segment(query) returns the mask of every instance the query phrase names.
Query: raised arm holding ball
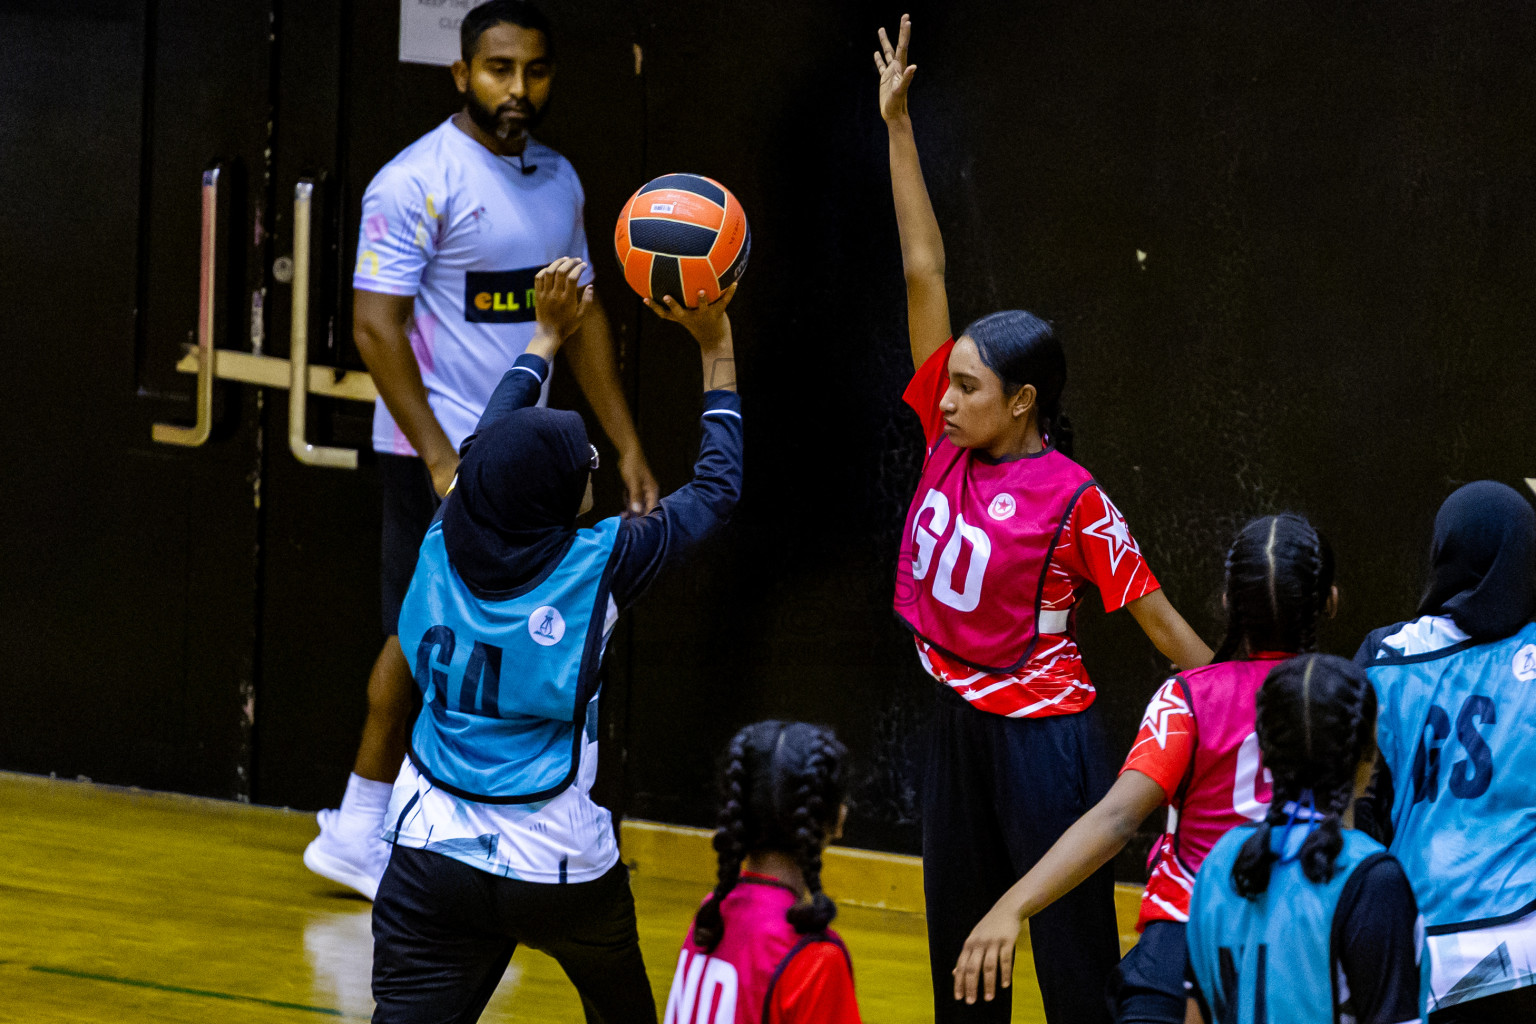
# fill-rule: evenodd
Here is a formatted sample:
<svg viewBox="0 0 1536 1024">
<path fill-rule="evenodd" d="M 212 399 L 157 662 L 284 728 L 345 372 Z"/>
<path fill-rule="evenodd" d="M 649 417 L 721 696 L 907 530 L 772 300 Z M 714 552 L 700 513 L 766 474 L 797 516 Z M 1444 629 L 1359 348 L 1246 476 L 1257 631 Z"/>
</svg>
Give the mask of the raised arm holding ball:
<svg viewBox="0 0 1536 1024">
<path fill-rule="evenodd" d="M 1181 669 L 1204 665 L 1212 653 L 1168 603 L 1120 513 L 1087 471 L 1071 460 L 1071 428 L 1060 406 L 1067 364 L 1053 325 L 1024 310 L 1000 311 L 976 320 L 955 341 L 950 327 L 943 240 L 924 183 L 906 98 L 917 69 L 906 61 L 912 23 L 904 15 L 895 46 L 879 31 L 879 105 L 889 133 L 891 175 L 907 290 L 909 337 L 916 372 L 903 397 L 920 418 L 927 444 L 922 476 L 909 511 L 898 559 L 895 610 L 913 636 L 921 665 L 940 683 L 923 786 L 923 849 L 929 942 L 936 1021 L 1009 1021 L 1009 990 L 990 1001 L 964 1002 L 951 976 L 973 926 L 1107 790 L 1113 778 L 1091 683 L 1077 649 L 1073 614 L 1082 589 L 1096 585 L 1108 612 L 1127 606 L 1160 651 Z M 1048 1022 L 1061 1024 L 1109 1021 L 1105 988 L 1120 956 L 1111 873 L 1106 866 L 1030 921 L 1033 953 Z"/>
</svg>

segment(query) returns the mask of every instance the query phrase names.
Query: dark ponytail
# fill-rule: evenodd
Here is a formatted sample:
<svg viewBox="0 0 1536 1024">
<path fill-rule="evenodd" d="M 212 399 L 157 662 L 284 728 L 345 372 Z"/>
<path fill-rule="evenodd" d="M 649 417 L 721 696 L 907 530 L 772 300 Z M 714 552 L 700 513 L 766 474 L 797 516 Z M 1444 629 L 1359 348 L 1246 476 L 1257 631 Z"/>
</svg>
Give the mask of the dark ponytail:
<svg viewBox="0 0 1536 1024">
<path fill-rule="evenodd" d="M 1304 517 L 1289 512 L 1251 520 L 1241 528 L 1226 557 L 1226 600 L 1228 623 L 1226 635 L 1212 660 L 1224 661 L 1261 651 L 1308 652 L 1316 648 L 1319 623 L 1325 612 L 1333 586 L 1334 560 L 1331 547 Z"/>
<path fill-rule="evenodd" d="M 1005 396 L 1012 396 L 1027 384 L 1035 387 L 1039 431 L 1055 448 L 1068 456 L 1072 455 L 1073 437 L 1071 423 L 1062 411 L 1061 400 L 1066 378 L 1066 361 L 1064 351 L 1052 325 L 1031 313 L 1021 310 L 1006 310 L 987 315 L 973 322 L 961 335 L 972 340 L 983 363 L 1000 378 Z"/>
<path fill-rule="evenodd" d="M 1273 777 L 1272 803 L 1265 819 L 1245 842 L 1231 872 L 1234 889 L 1250 900 L 1267 890 L 1273 864 L 1282 858 L 1273 836 L 1277 827 L 1286 830 L 1278 842 L 1286 843 L 1290 827 L 1303 827 L 1309 831 L 1296 856 L 1308 880 L 1323 884 L 1332 878 L 1335 861 L 1343 846 L 1342 816 L 1352 800 L 1357 767 L 1374 748 L 1376 701 L 1374 690 L 1361 669 L 1349 661 L 1329 655 L 1307 654 L 1281 663 L 1269 673 L 1257 696 L 1256 726 L 1263 764 Z"/>
<path fill-rule="evenodd" d="M 740 879 L 741 863 L 750 852 L 774 850 L 793 856 L 800 868 L 809 898 L 788 909 L 787 920 L 802 934 L 826 929 L 836 915 L 836 906 L 821 888 L 822 849 L 839 820 L 846 792 L 844 769 L 847 751 L 830 730 L 805 723 L 766 721 L 743 728 L 730 742 L 722 775 L 722 802 L 714 843 L 719 865 L 717 886 L 694 917 L 694 941 L 711 953 L 723 938 L 725 928 L 720 906 Z"/>
</svg>

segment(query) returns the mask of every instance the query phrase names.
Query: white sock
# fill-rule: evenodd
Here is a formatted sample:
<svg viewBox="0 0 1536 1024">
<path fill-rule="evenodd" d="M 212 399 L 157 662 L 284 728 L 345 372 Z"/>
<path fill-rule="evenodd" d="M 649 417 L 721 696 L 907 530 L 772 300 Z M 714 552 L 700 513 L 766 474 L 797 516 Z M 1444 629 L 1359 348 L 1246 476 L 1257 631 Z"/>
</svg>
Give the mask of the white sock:
<svg viewBox="0 0 1536 1024">
<path fill-rule="evenodd" d="M 367 779 L 351 773 L 338 815 L 337 830 L 344 838 L 377 837 L 382 828 L 393 786 L 387 783 Z"/>
</svg>

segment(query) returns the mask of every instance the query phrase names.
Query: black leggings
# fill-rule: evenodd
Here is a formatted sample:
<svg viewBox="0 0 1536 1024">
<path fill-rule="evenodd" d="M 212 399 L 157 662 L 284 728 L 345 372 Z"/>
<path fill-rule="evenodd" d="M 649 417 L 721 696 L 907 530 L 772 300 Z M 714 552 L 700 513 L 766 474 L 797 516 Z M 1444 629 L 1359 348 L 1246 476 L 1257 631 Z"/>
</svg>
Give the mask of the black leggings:
<svg viewBox="0 0 1536 1024">
<path fill-rule="evenodd" d="M 639 947 L 634 904 L 625 866 L 620 862 L 596 881 L 563 885 L 526 882 L 493 875 L 439 854 L 396 846 L 379 888 L 373 910 L 375 1024 L 468 1024 L 478 1020 L 520 943 L 549 954 L 557 961 L 578 990 L 589 1024 L 656 1024 L 656 1008 Z"/>
<path fill-rule="evenodd" d="M 936 1022 L 1008 1022 L 1011 1017 L 1011 989 L 1000 989 L 994 1001 L 968 1005 L 953 999 L 952 969 L 971 930 L 1008 888 L 1031 868 L 1068 827 L 1107 793 L 1112 777 L 1096 707 L 1071 715 L 1032 719 L 1011 719 L 977 710 L 943 686 L 931 726 L 929 753 L 923 784 L 923 851 L 925 895 Z M 1107 865 L 1029 922 L 1033 958 L 1048 1024 L 1106 1024 L 1111 1019 L 1107 986 L 1120 957 L 1111 868 Z"/>
</svg>

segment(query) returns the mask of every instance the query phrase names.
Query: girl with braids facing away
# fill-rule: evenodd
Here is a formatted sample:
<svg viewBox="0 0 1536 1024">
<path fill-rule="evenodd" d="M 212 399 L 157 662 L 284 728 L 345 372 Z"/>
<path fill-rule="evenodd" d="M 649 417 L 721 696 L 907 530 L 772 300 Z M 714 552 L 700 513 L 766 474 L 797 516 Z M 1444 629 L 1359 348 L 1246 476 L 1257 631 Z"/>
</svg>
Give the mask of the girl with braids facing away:
<svg viewBox="0 0 1536 1024">
<path fill-rule="evenodd" d="M 1380 844 L 1352 827 L 1352 803 L 1368 778 L 1375 755 L 1376 696 L 1361 669 L 1334 656 L 1309 654 L 1284 662 L 1270 672 L 1257 696 L 1257 736 L 1264 763 L 1272 776 L 1273 802 L 1262 823 L 1233 828 L 1212 848 L 1197 877 L 1190 905 L 1187 937 L 1192 995 L 1188 1019 L 1216 1024 L 1396 1024 L 1418 1020 L 1417 907 L 1402 866 Z"/>
<path fill-rule="evenodd" d="M 820 888 L 821 857 L 827 843 L 841 835 L 845 811 L 844 749 L 830 730 L 807 724 L 764 721 L 742 729 L 730 742 L 722 781 L 722 805 L 713 845 L 719 856 L 718 884 L 700 907 L 679 957 L 662 1024 L 859 1024 L 849 954 L 837 934 L 829 929 L 837 908 Z"/>
<path fill-rule="evenodd" d="M 921 479 L 910 505 L 896 564 L 895 613 L 912 632 L 918 661 L 937 683 L 922 790 L 924 886 L 936 1022 L 1007 1022 L 1011 1012 L 1010 991 L 991 1001 L 967 1004 L 953 999 L 951 973 L 974 922 L 1110 787 L 1111 768 L 1091 682 L 1077 647 L 1074 611 L 1085 592 L 1096 587 L 1107 612 L 1125 607 L 1168 660 L 1182 669 L 1206 664 L 1212 652 L 1170 605 L 1122 516 L 1088 471 L 1071 460 L 1071 431 L 1061 408 L 1067 361 L 1053 326 L 1023 309 L 992 313 L 953 334 L 946 290 L 944 245 L 922 175 L 906 97 L 916 69 L 906 63 L 911 21 L 904 16 L 895 47 L 880 29 L 879 106 L 888 130 L 891 180 L 906 284 L 909 339 L 915 373 L 903 396 L 922 424 L 926 448 Z M 1108 1020 L 1103 989 L 1120 955 L 1111 874 L 1106 866 L 1031 923 L 1035 965 L 1047 1019 L 1052 1024 L 1092 1024 Z"/>
<path fill-rule="evenodd" d="M 1377 691 L 1381 709 L 1377 732 L 1382 758 L 1361 815 L 1362 827 L 1384 841 L 1401 860 L 1422 905 L 1425 921 L 1422 1008 L 1431 1024 L 1536 1021 L 1536 622 L 1536 513 L 1525 496 L 1500 482 L 1482 481 L 1463 486 L 1445 500 L 1435 520 L 1430 581 L 1413 620 L 1373 631 L 1357 656 Z"/>
<path fill-rule="evenodd" d="M 998 983 L 1007 988 L 1021 922 L 1041 912 L 1118 854 L 1151 812 L 1168 806 L 1168 829 L 1153 851 L 1137 927 L 1142 939 L 1122 960 L 1111 986 L 1118 1022 L 1182 1022 L 1185 1018 L 1185 927 L 1195 875 L 1215 842 L 1231 828 L 1260 819 L 1266 813 L 1270 796 L 1253 727 L 1256 695 L 1267 673 L 1280 661 L 1315 648 L 1319 620 L 1333 613 L 1337 598 L 1331 549 L 1303 516 L 1284 514 L 1253 519 L 1243 527 L 1227 553 L 1224 603 L 1228 617 L 1227 634 L 1211 665 L 1186 671 L 1166 681 L 1150 701 L 1130 755 L 1110 792 L 1062 836 L 1041 861 L 1010 889 L 972 931 L 954 971 L 955 998 L 992 1000 Z"/>
</svg>

